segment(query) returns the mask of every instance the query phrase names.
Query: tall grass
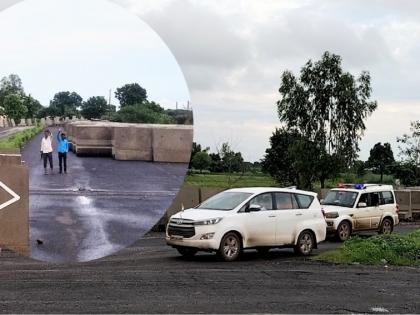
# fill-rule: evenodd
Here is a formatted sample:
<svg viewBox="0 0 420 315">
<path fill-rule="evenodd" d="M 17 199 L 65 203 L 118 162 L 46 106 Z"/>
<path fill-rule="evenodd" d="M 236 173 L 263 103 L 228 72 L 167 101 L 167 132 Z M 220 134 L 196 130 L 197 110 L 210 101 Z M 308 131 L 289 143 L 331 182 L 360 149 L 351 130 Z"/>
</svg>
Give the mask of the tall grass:
<svg viewBox="0 0 420 315">
<path fill-rule="evenodd" d="M 385 264 L 396 265 L 420 266 L 420 229 L 406 235 L 393 234 L 389 235 L 379 235 L 366 238 L 354 237 L 346 241 L 343 246 L 336 250 L 323 253 L 313 259 L 317 260 L 343 264 L 357 263 L 373 265 Z"/>
</svg>

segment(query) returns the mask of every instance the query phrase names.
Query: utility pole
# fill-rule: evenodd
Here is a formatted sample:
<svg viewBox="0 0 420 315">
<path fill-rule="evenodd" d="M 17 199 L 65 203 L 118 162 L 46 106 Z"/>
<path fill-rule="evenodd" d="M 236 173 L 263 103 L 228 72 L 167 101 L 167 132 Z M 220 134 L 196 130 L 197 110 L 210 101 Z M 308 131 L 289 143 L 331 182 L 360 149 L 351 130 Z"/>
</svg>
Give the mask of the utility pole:
<svg viewBox="0 0 420 315">
<path fill-rule="evenodd" d="M 112 89 L 110 89 L 109 92 L 109 105 L 108 103 L 109 107 L 111 105 L 111 101 Z"/>
</svg>

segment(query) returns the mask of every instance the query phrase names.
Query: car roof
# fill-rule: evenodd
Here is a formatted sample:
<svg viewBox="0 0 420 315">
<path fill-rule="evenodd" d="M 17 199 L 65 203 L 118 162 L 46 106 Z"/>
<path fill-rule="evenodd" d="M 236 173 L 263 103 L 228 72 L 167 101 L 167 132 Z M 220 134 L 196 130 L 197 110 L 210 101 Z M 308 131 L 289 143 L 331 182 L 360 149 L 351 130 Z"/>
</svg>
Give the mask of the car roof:
<svg viewBox="0 0 420 315">
<path fill-rule="evenodd" d="M 342 187 L 333 188 L 330 190 L 338 191 L 342 191 L 361 192 L 371 192 L 388 191 L 392 191 L 394 190 L 392 185 L 371 184 L 370 184 L 364 184 L 365 187 L 360 189 L 346 187 L 340 188 Z"/>
<path fill-rule="evenodd" d="M 268 187 L 244 187 L 242 188 L 235 188 L 227 190 L 227 191 L 232 192 L 242 192 L 256 194 L 267 192 L 283 192 L 296 193 L 305 194 L 313 196 L 317 196 L 317 193 L 313 192 L 300 190 L 293 188 L 288 188 Z"/>
</svg>

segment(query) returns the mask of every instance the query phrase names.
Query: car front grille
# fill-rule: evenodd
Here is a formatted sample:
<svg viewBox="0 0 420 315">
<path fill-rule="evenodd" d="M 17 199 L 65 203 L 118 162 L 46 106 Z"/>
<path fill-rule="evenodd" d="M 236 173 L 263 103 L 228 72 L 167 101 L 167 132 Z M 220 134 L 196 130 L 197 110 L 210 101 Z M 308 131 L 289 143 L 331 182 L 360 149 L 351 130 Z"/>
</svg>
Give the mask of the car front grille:
<svg viewBox="0 0 420 315">
<path fill-rule="evenodd" d="M 185 238 L 189 238 L 194 236 L 195 234 L 195 228 L 192 220 L 184 219 L 180 219 L 176 218 L 178 219 L 171 219 L 168 225 L 168 235 L 171 236 L 181 236 Z"/>
</svg>

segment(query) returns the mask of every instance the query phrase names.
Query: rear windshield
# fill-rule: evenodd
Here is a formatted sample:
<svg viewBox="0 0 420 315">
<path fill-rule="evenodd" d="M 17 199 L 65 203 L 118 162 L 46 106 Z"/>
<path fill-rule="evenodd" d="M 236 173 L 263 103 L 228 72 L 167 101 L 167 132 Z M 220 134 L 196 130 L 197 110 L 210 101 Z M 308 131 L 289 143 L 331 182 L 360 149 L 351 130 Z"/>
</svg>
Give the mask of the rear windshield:
<svg viewBox="0 0 420 315">
<path fill-rule="evenodd" d="M 354 205 L 355 201 L 357 197 L 357 193 L 356 192 L 346 191 L 342 191 L 330 190 L 323 202 L 323 205 L 333 205 L 352 208 Z"/>
<path fill-rule="evenodd" d="M 252 193 L 238 192 L 222 192 L 210 198 L 199 205 L 196 209 L 219 210 L 232 210 L 238 206 L 248 198 L 253 195 Z"/>
</svg>

